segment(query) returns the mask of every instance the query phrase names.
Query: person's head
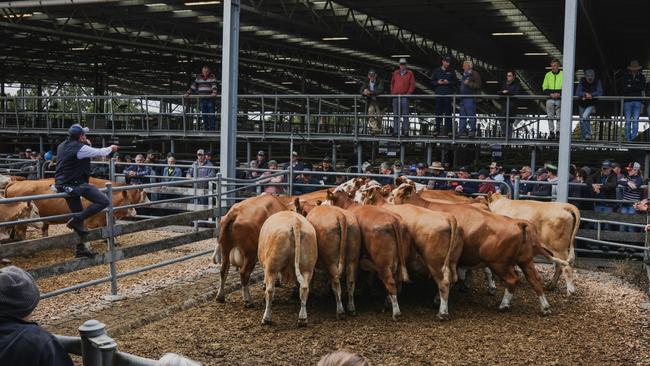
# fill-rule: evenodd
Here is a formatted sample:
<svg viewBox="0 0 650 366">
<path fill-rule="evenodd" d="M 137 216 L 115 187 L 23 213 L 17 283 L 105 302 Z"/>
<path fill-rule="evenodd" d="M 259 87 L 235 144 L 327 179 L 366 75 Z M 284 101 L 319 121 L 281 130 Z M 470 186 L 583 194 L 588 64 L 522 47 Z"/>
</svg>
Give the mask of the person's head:
<svg viewBox="0 0 650 366">
<path fill-rule="evenodd" d="M 556 166 L 552 164 L 548 164 L 545 169 L 549 172 L 548 173 L 549 178 L 555 178 L 557 175 L 557 170 L 558 170 L 557 166 Z"/>
<path fill-rule="evenodd" d="M 402 70 L 406 69 L 408 66 L 406 58 L 400 58 L 399 63 L 399 68 Z"/>
<path fill-rule="evenodd" d="M 612 163 L 608 160 L 606 160 L 602 162 L 601 167 L 601 174 L 605 175 L 609 175 L 612 171 Z"/>
<path fill-rule="evenodd" d="M 444 69 L 445 69 L 449 68 L 451 60 L 451 57 L 448 55 L 444 55 L 441 59 L 441 64 Z"/>
<path fill-rule="evenodd" d="M 15 266 L 9 266 L 0 269 L 0 316 L 4 316 L 21 319 L 27 319 L 39 303 L 40 296 L 40 292 L 33 278 L 30 274 Z"/>
<path fill-rule="evenodd" d="M 587 69 L 585 72 L 585 80 L 589 83 L 593 83 L 595 79 L 595 71 L 592 69 Z"/>
<path fill-rule="evenodd" d="M 561 65 L 559 60 L 557 59 L 552 59 L 550 64 L 551 70 L 553 73 L 557 73 L 559 70 Z"/>
<path fill-rule="evenodd" d="M 472 61 L 468 60 L 465 60 L 463 63 L 463 71 L 466 72 L 472 69 L 473 68 L 473 64 Z"/>
<path fill-rule="evenodd" d="M 353 353 L 346 351 L 337 351 L 328 354 L 322 357 L 316 366 L 370 366 L 369 362 L 362 356 L 357 353 Z"/>
<path fill-rule="evenodd" d="M 269 169 L 276 170 L 278 169 L 278 165 L 277 161 L 273 160 L 270 160 L 268 164 Z"/>
<path fill-rule="evenodd" d="M 635 176 L 639 175 L 640 171 L 640 163 L 636 162 L 630 162 L 626 169 L 628 173 L 629 176 Z"/>
<path fill-rule="evenodd" d="M 322 166 L 323 170 L 330 169 L 332 166 L 332 161 L 330 157 L 325 157 L 322 162 Z"/>
<path fill-rule="evenodd" d="M 590 173 L 583 169 L 579 169 L 576 174 L 575 179 L 578 182 L 585 182 L 588 178 L 589 174 Z"/>
<path fill-rule="evenodd" d="M 532 170 L 530 166 L 523 166 L 520 171 L 521 178 L 523 179 L 527 179 L 531 177 L 532 175 Z"/>
<path fill-rule="evenodd" d="M 69 138 L 73 140 L 78 140 L 82 141 L 84 140 L 86 135 L 89 131 L 89 128 L 85 127 L 83 127 L 79 124 L 74 124 L 69 128 L 68 132 Z M 30 150 L 29 148 L 30 152 L 31 154 L 31 148 Z"/>
<path fill-rule="evenodd" d="M 394 172 L 397 174 L 400 174 L 402 171 L 402 162 L 400 161 L 395 161 L 392 167 Z"/>
<path fill-rule="evenodd" d="M 492 162 L 489 167 L 489 171 L 490 175 L 498 174 L 499 172 L 499 167 L 497 163 L 496 162 Z"/>
<path fill-rule="evenodd" d="M 125 155 L 124 158 L 125 162 L 129 163 L 132 162 L 132 157 L 129 155 Z"/>
<path fill-rule="evenodd" d="M 431 164 L 430 168 L 433 172 L 433 174 L 437 176 L 441 174 L 442 171 L 443 173 L 445 169 L 444 167 L 440 161 L 435 161 Z"/>
<path fill-rule="evenodd" d="M 171 353 L 165 353 L 163 357 L 158 360 L 156 364 L 158 366 L 201 366 L 201 364 L 196 362 L 177 354 Z"/>
<path fill-rule="evenodd" d="M 304 182 L 308 182 L 311 178 L 311 173 L 307 173 L 311 171 L 311 168 L 307 168 L 307 167 L 302 170 L 306 172 L 306 173 L 302 173 L 301 176 L 301 177 Z"/>
<path fill-rule="evenodd" d="M 416 175 L 419 176 L 425 176 L 427 171 L 427 167 L 426 164 L 422 163 L 418 163 L 416 166 Z"/>
<path fill-rule="evenodd" d="M 206 161 L 205 151 L 202 149 L 198 149 L 196 153 L 197 157 L 197 160 L 202 163 Z"/>
<path fill-rule="evenodd" d="M 209 67 L 207 66 L 203 66 L 201 72 L 204 77 L 206 77 L 210 75 L 211 71 Z"/>
<path fill-rule="evenodd" d="M 205 154 L 206 161 L 208 161 L 212 160 L 213 156 L 213 153 L 210 151 L 206 151 Z"/>
<path fill-rule="evenodd" d="M 611 167 L 612 165 L 612 170 L 617 176 L 621 174 L 621 168 L 620 164 L 616 163 L 617 162 L 612 162 Z"/>
<path fill-rule="evenodd" d="M 539 181 L 547 180 L 548 178 L 548 170 L 545 168 L 541 168 L 537 170 L 536 179 Z"/>
<path fill-rule="evenodd" d="M 514 71 L 507 71 L 506 74 L 506 79 L 508 83 L 512 83 L 510 82 L 514 81 L 515 77 Z"/>
<path fill-rule="evenodd" d="M 468 179 L 471 177 L 471 173 L 468 167 L 464 166 L 462 166 L 461 168 L 460 166 L 458 173 L 458 177 L 462 179 Z"/>
<path fill-rule="evenodd" d="M 295 151 L 293 151 L 292 154 L 292 161 L 295 162 L 299 160 L 299 156 L 297 152 Z"/>
<path fill-rule="evenodd" d="M 144 163 L 145 158 L 144 157 L 142 154 L 137 154 L 135 158 L 135 163 L 139 164 Z"/>
<path fill-rule="evenodd" d="M 485 169 L 480 169 L 478 173 L 478 179 L 485 179 L 489 176 L 489 172 Z"/>
<path fill-rule="evenodd" d="M 249 168 L 254 169 L 258 168 L 259 166 L 259 165 L 257 160 L 252 160 L 249 164 Z"/>
<path fill-rule="evenodd" d="M 516 169 L 511 169 L 510 174 L 510 178 L 511 180 L 515 180 L 518 175 L 519 177 L 519 171 Z"/>
<path fill-rule="evenodd" d="M 375 70 L 374 69 L 370 69 L 368 72 L 368 76 L 367 74 L 369 80 L 374 81 L 377 79 L 377 74 Z"/>
<path fill-rule="evenodd" d="M 629 64 L 627 68 L 627 69 L 631 74 L 635 74 L 639 72 L 642 68 L 638 60 L 631 60 Z"/>
<path fill-rule="evenodd" d="M 176 158 L 172 155 L 173 156 L 168 156 L 167 159 L 167 164 L 170 165 L 175 165 L 176 163 Z"/>
<path fill-rule="evenodd" d="M 380 174 L 391 174 L 391 168 L 390 163 L 386 162 L 382 162 L 380 166 Z"/>
<path fill-rule="evenodd" d="M 264 161 L 266 158 L 265 152 L 263 150 L 259 150 L 257 153 L 257 160 L 260 161 Z"/>
</svg>

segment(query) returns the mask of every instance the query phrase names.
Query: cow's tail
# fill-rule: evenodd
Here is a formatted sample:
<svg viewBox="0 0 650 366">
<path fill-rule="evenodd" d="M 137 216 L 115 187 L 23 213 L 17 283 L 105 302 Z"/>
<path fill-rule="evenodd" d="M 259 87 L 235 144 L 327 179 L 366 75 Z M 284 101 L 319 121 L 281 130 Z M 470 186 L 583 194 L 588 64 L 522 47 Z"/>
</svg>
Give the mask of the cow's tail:
<svg viewBox="0 0 650 366">
<path fill-rule="evenodd" d="M 553 256 L 553 252 L 551 250 L 538 240 L 536 230 L 530 223 L 523 223 L 518 223 L 522 229 L 523 237 L 524 242 L 529 244 L 533 249 L 533 253 L 537 255 L 541 255 L 554 263 L 564 266 L 570 266 L 569 262 Z"/>
<path fill-rule="evenodd" d="M 454 274 L 456 270 L 455 266 L 452 266 L 450 262 L 451 255 L 455 252 L 457 241 L 456 234 L 457 236 L 457 220 L 452 216 L 448 216 L 448 222 L 450 230 L 450 240 L 448 248 L 443 267 L 443 281 L 449 283 L 456 277 Z"/>
<path fill-rule="evenodd" d="M 398 267 L 398 275 L 402 282 L 406 282 L 410 281 L 407 270 L 405 256 L 403 250 L 408 243 L 405 236 L 406 236 L 402 229 L 398 220 L 395 220 L 392 224 L 396 240 L 396 244 L 398 253 L 398 258 L 399 262 Z"/>
<path fill-rule="evenodd" d="M 298 218 L 294 218 L 294 223 L 292 226 L 292 230 L 294 238 L 295 251 L 294 256 L 294 263 L 296 278 L 301 288 L 309 287 L 305 280 L 300 269 L 301 249 L 301 231 L 302 227 L 301 222 Z"/>
<path fill-rule="evenodd" d="M 571 205 L 572 206 L 564 206 L 564 210 L 568 212 L 572 215 L 574 221 L 573 225 L 573 229 L 570 237 L 568 262 L 572 264 L 575 260 L 575 248 L 574 250 L 576 236 L 579 229 L 580 223 L 580 211 L 575 206 Z"/>
<path fill-rule="evenodd" d="M 211 260 L 213 264 L 217 264 L 218 251 L 220 250 L 221 243 L 226 241 L 230 236 L 231 228 L 237 215 L 228 215 L 228 214 L 223 217 L 220 223 L 220 231 L 218 240 L 216 242 L 214 251 Z M 226 255 L 230 255 L 227 252 Z"/>
<path fill-rule="evenodd" d="M 345 270 L 346 255 L 347 243 L 347 220 L 345 215 L 341 213 L 337 213 L 337 219 L 339 224 L 340 234 L 339 256 L 338 267 L 338 272 L 340 278 Z"/>
</svg>

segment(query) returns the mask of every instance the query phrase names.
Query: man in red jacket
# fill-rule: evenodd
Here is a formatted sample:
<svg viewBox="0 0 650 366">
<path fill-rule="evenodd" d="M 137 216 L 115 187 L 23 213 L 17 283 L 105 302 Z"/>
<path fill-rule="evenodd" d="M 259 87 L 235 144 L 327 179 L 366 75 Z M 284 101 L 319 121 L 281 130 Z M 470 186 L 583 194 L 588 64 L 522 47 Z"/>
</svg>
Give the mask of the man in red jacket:
<svg viewBox="0 0 650 366">
<path fill-rule="evenodd" d="M 400 58 L 399 63 L 399 68 L 392 73 L 391 84 L 391 94 L 396 95 L 393 99 L 393 110 L 394 118 L 392 135 L 397 135 L 400 127 L 399 121 L 399 117 L 403 115 L 403 122 L 401 127 L 402 135 L 407 136 L 409 129 L 409 100 L 405 95 L 413 94 L 415 87 L 415 78 L 413 73 L 407 66 L 407 62 L 405 58 Z"/>
</svg>

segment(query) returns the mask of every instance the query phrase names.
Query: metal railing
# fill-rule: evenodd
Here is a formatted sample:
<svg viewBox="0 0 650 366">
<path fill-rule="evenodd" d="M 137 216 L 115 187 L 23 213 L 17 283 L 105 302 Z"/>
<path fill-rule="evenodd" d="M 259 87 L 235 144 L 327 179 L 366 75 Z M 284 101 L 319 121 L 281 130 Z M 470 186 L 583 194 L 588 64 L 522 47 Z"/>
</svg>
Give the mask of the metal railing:
<svg viewBox="0 0 650 366">
<path fill-rule="evenodd" d="M 238 133 L 248 136 L 276 137 L 294 132 L 306 137 L 340 135 L 355 140 L 380 136 L 414 139 L 420 137 L 454 142 L 468 140 L 458 128 L 469 118 L 472 126 L 476 118 L 476 137 L 483 139 L 496 139 L 516 143 L 528 143 L 532 140 L 547 139 L 546 124 L 550 118 L 538 105 L 549 98 L 545 95 L 523 95 L 513 96 L 491 95 L 430 95 L 415 95 L 403 96 L 381 95 L 374 98 L 382 107 L 379 112 L 368 113 L 368 99 L 359 95 L 238 95 Z M 199 96 L 160 95 L 120 95 L 116 96 L 20 96 L 0 97 L 0 105 L 6 106 L 0 112 L 0 127 L 9 134 L 24 131 L 64 133 L 71 123 L 83 123 L 99 134 L 112 135 L 118 134 L 143 135 L 170 133 L 181 136 L 218 132 L 219 126 L 214 129 L 204 126 L 204 122 L 212 123 L 221 116 L 218 110 L 212 114 L 202 113 L 198 106 Z M 594 99 L 599 103 L 597 112 L 588 118 L 593 141 L 637 144 L 645 141 L 627 141 L 624 127 L 632 122 L 624 119 L 623 107 L 626 101 L 650 99 L 642 97 L 603 96 Z M 459 103 L 468 99 L 478 101 L 484 112 L 474 116 L 460 115 Z M 451 115 L 436 115 L 434 104 L 445 98 L 452 107 Z M 391 130 L 397 118 L 408 119 L 409 129 L 398 128 Z M 648 120 L 641 116 L 640 125 L 641 131 L 648 129 Z M 574 115 L 572 131 L 580 126 L 580 116 Z M 402 111 L 401 99 L 408 99 L 409 111 Z M 393 99 L 397 99 L 397 111 L 389 110 Z M 375 128 L 369 125 L 369 119 L 380 122 Z M 220 97 L 208 97 L 218 106 Z"/>
</svg>

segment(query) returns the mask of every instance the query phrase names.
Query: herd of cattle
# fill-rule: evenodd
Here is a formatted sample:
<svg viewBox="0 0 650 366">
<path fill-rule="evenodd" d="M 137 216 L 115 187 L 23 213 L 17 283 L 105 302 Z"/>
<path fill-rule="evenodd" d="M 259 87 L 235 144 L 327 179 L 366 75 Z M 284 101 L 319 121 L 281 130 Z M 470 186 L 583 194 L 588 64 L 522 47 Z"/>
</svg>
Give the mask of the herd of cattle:
<svg viewBox="0 0 650 366">
<path fill-rule="evenodd" d="M 20 220 L 69 214 L 70 210 L 63 198 L 58 198 L 10 203 L 3 203 L 0 197 L 0 223 Z M 22 177 L 0 175 L 0 190 L 4 192 L 5 198 L 50 194 L 54 193 L 51 187 L 54 183 L 54 178 L 36 180 L 26 180 Z M 15 240 L 25 240 L 28 226 L 36 227 L 41 230 L 43 237 L 48 236 L 49 224 L 65 224 L 70 218 L 56 218 L 41 222 L 25 225 L 18 225 L 11 227 L 0 227 L 0 240 L 5 240 L 11 237 Z M 141 188 L 126 191 L 114 192 L 112 199 L 113 207 L 144 202 L 148 201 L 146 194 Z M 106 226 L 106 217 L 105 213 L 99 213 L 85 221 L 86 226 L 89 230 Z M 136 215 L 135 208 L 123 210 L 119 210 L 114 213 L 115 219 Z M 100 188 L 104 188 L 107 180 L 90 178 L 90 183 Z M 88 200 L 81 200 L 85 208 L 89 204 Z M 124 184 L 113 182 L 113 186 L 119 186 Z"/>
<path fill-rule="evenodd" d="M 554 288 L 563 272 L 568 296 L 575 292 L 572 265 L 575 257 L 573 245 L 580 221 L 580 213 L 574 205 L 561 203 L 511 200 L 498 194 L 473 199 L 451 191 L 427 190 L 401 176 L 394 185 L 383 186 L 374 181 L 363 178 L 352 179 L 333 190 L 323 190 L 299 196 L 283 197 L 264 195 L 248 199 L 233 206 L 220 222 L 220 235 L 213 257 L 213 262 L 221 261 L 218 301 L 224 301 L 226 280 L 231 264 L 239 269 L 245 307 L 253 306 L 248 284 L 257 259 L 263 268 L 266 306 L 262 321 L 266 325 L 272 322 L 271 304 L 277 280 L 298 283 L 301 304 L 298 320 L 299 326 L 307 323 L 306 304 L 315 267 L 327 272 L 336 301 L 337 319 L 346 313 L 342 303 L 341 279 L 345 278 L 347 286 L 347 312 L 355 315 L 354 292 L 358 268 L 374 272 L 386 288 L 394 321 L 401 315 L 397 297 L 399 284 L 409 280 L 409 273 L 429 276 L 437 283 L 439 307 L 437 317 L 447 320 L 449 288 L 461 277 L 467 281 L 471 268 L 485 268 L 490 293 L 496 293 L 496 288 L 491 276 L 493 272 L 505 283 L 505 292 L 499 310 L 508 310 L 518 281 L 515 266 L 519 267 L 537 295 L 543 315 L 550 313 L 550 305 L 545 296 L 541 278 L 533 262 L 534 255 L 542 255 L 555 264 L 555 273 L 548 288 Z"/>
</svg>

